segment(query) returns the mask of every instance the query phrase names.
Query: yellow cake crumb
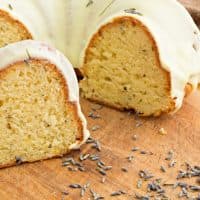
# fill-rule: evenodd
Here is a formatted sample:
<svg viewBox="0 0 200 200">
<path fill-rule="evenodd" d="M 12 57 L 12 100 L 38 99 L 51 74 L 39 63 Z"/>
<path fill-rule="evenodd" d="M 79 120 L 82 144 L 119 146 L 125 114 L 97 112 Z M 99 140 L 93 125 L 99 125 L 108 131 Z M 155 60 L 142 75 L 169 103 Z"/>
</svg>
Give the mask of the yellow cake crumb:
<svg viewBox="0 0 200 200">
<path fill-rule="evenodd" d="M 14 163 L 29 162 L 46 159 L 56 156 L 61 156 L 69 151 L 69 147 L 82 137 L 82 125 L 78 118 L 78 117 L 75 105 L 68 101 L 68 97 L 66 84 L 64 78 L 54 65 L 45 60 L 33 60 L 23 61 L 14 64 L 1 71 L 0 76 L 0 158 L 0 166 L 11 165 Z"/>
<path fill-rule="evenodd" d="M 7 12 L 0 10 L 0 47 L 6 46 L 8 44 L 24 40 L 31 39 L 33 38 L 27 29 L 23 24 L 16 20 L 11 17 Z"/>
<path fill-rule="evenodd" d="M 82 69 L 84 78 L 80 83 L 81 93 L 83 97 L 120 109 L 134 109 L 139 115 L 148 116 L 152 115 L 157 116 L 164 112 L 168 112 L 175 107 L 170 95 L 170 77 L 168 73 L 161 68 L 159 61 L 157 48 L 153 39 L 145 27 L 132 18 L 125 17 L 117 19 L 101 28 L 97 34 L 92 39 L 86 52 L 84 65 Z"/>
</svg>

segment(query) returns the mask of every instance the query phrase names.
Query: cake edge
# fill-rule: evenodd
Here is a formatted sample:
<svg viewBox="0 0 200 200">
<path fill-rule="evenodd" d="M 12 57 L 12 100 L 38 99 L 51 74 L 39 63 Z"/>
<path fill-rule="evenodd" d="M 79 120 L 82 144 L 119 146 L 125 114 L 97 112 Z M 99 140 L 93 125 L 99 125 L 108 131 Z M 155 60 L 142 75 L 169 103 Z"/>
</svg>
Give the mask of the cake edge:
<svg viewBox="0 0 200 200">
<path fill-rule="evenodd" d="M 0 62 L 0 73 L 4 72 L 4 70 L 9 70 L 9 66 L 10 66 L 18 62 L 22 62 L 22 61 L 30 59 L 35 60 L 47 60 L 51 64 L 55 66 L 61 76 L 63 83 L 64 81 L 66 99 L 71 106 L 73 106 L 74 111 L 76 120 L 79 125 L 79 127 L 81 134 L 74 144 L 71 144 L 66 152 L 62 155 L 50 156 L 42 160 L 46 160 L 51 158 L 62 157 L 68 153 L 72 150 L 78 149 L 86 142 L 90 135 L 90 133 L 87 127 L 87 122 L 81 110 L 79 99 L 79 95 L 78 82 L 76 78 L 75 71 L 74 73 L 73 68 L 68 60 L 58 51 L 45 43 L 31 40 L 21 41 L 16 43 L 10 44 L 0 49 L 0 57 L 3 58 Z M 18 164 L 15 162 L 11 162 L 9 163 L 0 165 L 0 169 L 3 168 L 13 166 Z M 32 161 L 22 162 L 24 163 L 28 163 L 40 161 L 41 160 L 34 160 Z M 9 57 L 5 55 L 10 55 Z"/>
</svg>

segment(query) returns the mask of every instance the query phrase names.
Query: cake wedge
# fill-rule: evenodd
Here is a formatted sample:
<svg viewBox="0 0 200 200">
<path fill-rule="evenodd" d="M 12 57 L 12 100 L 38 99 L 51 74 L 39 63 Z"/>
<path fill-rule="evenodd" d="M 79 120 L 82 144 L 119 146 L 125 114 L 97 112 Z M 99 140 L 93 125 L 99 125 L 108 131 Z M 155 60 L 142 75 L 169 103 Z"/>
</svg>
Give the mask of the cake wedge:
<svg viewBox="0 0 200 200">
<path fill-rule="evenodd" d="M 0 168 L 26 162 L 31 162 L 61 156 L 73 149 L 79 148 L 82 143 L 89 137 L 86 121 L 81 111 L 79 101 L 79 92 L 78 83 L 73 68 L 67 59 L 58 51 L 43 43 L 29 40 L 12 44 L 0 49 L 0 139 Z"/>
</svg>

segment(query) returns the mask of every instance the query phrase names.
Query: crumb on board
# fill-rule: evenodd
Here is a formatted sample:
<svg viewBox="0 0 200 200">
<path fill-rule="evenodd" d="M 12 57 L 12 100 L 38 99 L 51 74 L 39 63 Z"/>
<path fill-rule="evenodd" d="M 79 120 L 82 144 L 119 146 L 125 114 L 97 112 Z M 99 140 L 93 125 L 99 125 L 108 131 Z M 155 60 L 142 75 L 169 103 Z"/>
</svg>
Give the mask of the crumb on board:
<svg viewBox="0 0 200 200">
<path fill-rule="evenodd" d="M 163 128 L 160 128 L 158 132 L 160 135 L 167 135 L 167 131 Z"/>
</svg>

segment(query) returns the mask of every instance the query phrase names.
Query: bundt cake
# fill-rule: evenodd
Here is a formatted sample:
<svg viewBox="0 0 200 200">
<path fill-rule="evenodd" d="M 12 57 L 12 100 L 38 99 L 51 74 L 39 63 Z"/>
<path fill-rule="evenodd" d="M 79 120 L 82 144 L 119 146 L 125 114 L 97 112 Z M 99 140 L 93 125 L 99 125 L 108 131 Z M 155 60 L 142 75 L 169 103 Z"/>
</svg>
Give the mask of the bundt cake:
<svg viewBox="0 0 200 200">
<path fill-rule="evenodd" d="M 79 96 L 78 83 L 73 68 L 66 58 L 62 54 L 43 43 L 34 41 L 24 41 L 12 44 L 0 49 L 0 126 L 0 168 L 24 162 L 30 162 L 65 155 L 69 150 L 79 148 L 82 143 L 88 138 L 89 134 L 86 125 L 86 121 L 81 111 L 79 103 Z"/>
<path fill-rule="evenodd" d="M 163 113 L 175 113 L 182 105 L 184 96 L 196 89 L 200 80 L 200 34 L 198 29 L 187 12 L 178 2 L 173 0 L 157 1 L 132 1 L 134 8 L 129 8 L 124 10 L 105 19 L 92 35 L 82 55 L 82 71 L 84 79 L 80 83 L 81 92 L 84 97 L 119 109 L 135 110 L 140 116 L 159 116 Z M 163 14 L 163 11 L 170 14 Z"/>
<path fill-rule="evenodd" d="M 54 46 L 64 53 L 69 59 L 74 67 L 80 69 L 83 74 L 83 79 L 80 83 L 81 92 L 84 97 L 102 103 L 121 109 L 134 109 L 139 114 L 144 116 L 157 115 L 164 113 L 175 112 L 181 107 L 185 95 L 190 92 L 196 89 L 200 79 L 200 32 L 185 8 L 179 4 L 177 0 L 103 0 L 99 1 L 93 0 L 62 0 L 58 1 L 52 0 L 45 1 L 37 0 L 0 0 L 0 20 L 1 24 L 0 35 L 3 35 L 1 39 L 0 45 L 3 46 L 11 42 L 31 38 L 44 41 Z"/>
</svg>

